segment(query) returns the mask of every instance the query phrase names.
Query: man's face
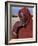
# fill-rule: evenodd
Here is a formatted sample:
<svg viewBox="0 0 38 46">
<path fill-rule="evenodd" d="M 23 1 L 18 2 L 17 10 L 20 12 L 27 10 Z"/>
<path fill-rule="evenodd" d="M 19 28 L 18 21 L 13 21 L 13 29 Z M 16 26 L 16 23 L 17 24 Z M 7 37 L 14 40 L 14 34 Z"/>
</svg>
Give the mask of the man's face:
<svg viewBox="0 0 38 46">
<path fill-rule="evenodd" d="M 19 18 L 20 16 L 20 20 L 23 22 L 26 22 L 27 18 L 27 15 L 26 15 L 21 12 Z"/>
</svg>

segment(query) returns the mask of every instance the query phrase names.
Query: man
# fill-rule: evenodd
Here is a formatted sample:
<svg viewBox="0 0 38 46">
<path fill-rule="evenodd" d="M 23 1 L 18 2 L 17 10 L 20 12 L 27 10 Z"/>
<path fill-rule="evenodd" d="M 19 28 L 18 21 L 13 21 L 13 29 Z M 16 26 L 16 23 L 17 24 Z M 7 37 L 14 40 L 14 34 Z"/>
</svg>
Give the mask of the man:
<svg viewBox="0 0 38 46">
<path fill-rule="evenodd" d="M 17 21 L 13 27 L 13 31 L 12 29 L 13 33 L 12 31 L 12 36 L 15 36 L 11 38 L 31 38 L 33 34 L 32 27 L 32 16 L 27 8 L 23 7 L 25 8 L 20 9 L 18 15 L 20 19 L 20 21 Z"/>
</svg>

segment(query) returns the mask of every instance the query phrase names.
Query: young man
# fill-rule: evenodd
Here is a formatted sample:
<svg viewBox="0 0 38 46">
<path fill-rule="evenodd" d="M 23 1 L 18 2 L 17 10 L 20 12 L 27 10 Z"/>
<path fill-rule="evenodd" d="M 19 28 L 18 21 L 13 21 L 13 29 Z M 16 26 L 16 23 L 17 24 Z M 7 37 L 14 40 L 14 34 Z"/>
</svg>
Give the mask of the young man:
<svg viewBox="0 0 38 46">
<path fill-rule="evenodd" d="M 33 33 L 32 28 L 32 24 L 33 20 L 32 22 L 32 16 L 29 11 L 27 7 L 26 9 L 25 7 L 21 9 L 20 9 L 18 13 L 18 15 L 20 19 L 20 21 L 17 21 L 13 27 L 13 31 L 12 29 L 13 33 L 12 31 L 12 36 L 15 36 L 11 38 L 31 38 Z"/>
</svg>

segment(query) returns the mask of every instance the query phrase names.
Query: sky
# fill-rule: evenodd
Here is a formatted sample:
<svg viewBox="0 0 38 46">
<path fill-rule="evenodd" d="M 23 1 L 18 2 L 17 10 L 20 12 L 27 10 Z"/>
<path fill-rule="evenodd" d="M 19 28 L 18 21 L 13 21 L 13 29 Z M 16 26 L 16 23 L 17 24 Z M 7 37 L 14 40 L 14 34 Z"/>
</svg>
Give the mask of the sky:
<svg viewBox="0 0 38 46">
<path fill-rule="evenodd" d="M 11 7 L 11 15 L 15 15 L 18 14 L 19 10 L 24 7 Z M 31 14 L 32 14 L 33 11 L 31 10 L 34 8 L 28 8 Z"/>
</svg>

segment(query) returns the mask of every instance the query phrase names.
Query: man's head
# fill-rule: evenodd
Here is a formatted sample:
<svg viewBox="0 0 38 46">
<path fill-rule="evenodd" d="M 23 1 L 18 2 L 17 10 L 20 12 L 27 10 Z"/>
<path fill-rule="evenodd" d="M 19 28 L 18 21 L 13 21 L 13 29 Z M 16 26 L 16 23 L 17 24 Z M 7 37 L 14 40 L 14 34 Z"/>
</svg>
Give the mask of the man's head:
<svg viewBox="0 0 38 46">
<path fill-rule="evenodd" d="M 19 17 L 22 23 L 22 24 L 26 25 L 24 24 L 28 21 L 30 14 L 30 13 L 28 9 L 24 7 L 25 8 L 20 9 L 19 12 Z"/>
</svg>

